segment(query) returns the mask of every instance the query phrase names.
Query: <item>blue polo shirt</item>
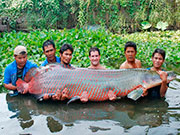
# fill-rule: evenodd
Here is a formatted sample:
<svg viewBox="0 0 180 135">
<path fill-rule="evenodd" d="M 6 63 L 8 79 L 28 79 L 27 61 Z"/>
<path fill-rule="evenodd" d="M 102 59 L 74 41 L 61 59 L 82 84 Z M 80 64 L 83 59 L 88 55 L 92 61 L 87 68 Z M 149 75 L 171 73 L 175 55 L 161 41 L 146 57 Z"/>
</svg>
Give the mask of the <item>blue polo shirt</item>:
<svg viewBox="0 0 180 135">
<path fill-rule="evenodd" d="M 48 60 L 47 59 L 40 65 L 42 66 L 46 66 L 48 64 Z M 55 56 L 56 58 L 56 62 L 59 63 L 61 62 L 60 57 Z"/>
<path fill-rule="evenodd" d="M 12 85 L 16 86 L 17 76 L 17 65 L 16 61 L 14 61 L 8 65 L 5 69 L 4 74 L 4 83 L 7 84 L 12 83 Z M 22 76 L 23 78 L 22 77 L 23 81 L 26 74 L 30 69 L 34 67 L 39 67 L 34 63 L 33 63 L 28 60 L 27 61 L 23 69 L 23 74 Z"/>
</svg>

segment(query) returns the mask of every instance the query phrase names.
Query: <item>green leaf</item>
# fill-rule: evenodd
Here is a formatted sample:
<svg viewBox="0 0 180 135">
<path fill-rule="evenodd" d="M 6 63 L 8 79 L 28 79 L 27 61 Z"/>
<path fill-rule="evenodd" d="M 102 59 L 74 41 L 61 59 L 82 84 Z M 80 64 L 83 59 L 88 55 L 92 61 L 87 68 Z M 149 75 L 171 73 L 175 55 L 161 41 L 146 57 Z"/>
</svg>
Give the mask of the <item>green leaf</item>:
<svg viewBox="0 0 180 135">
<path fill-rule="evenodd" d="M 141 23 L 142 29 L 144 29 L 145 30 L 150 28 L 152 26 L 148 21 L 144 21 Z"/>
<path fill-rule="evenodd" d="M 157 29 L 161 29 L 163 31 L 167 29 L 168 25 L 168 23 L 167 22 L 163 22 L 161 21 L 157 23 L 156 27 Z"/>
</svg>

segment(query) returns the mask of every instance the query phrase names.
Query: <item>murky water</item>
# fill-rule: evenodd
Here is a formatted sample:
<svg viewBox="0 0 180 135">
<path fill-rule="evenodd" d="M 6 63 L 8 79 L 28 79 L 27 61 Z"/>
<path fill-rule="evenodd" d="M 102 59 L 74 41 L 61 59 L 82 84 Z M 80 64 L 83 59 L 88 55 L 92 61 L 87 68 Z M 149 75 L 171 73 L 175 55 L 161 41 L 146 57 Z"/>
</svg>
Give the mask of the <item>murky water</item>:
<svg viewBox="0 0 180 135">
<path fill-rule="evenodd" d="M 122 99 L 118 101 L 112 102 L 89 102 L 84 104 L 79 102 L 73 103 L 67 106 L 65 102 L 44 102 L 40 103 L 36 102 L 35 98 L 30 95 L 20 95 L 16 97 L 11 97 L 5 93 L 0 93 L 0 135 L 22 135 L 26 134 L 39 135 L 47 135 L 51 134 L 64 135 L 118 135 L 122 134 L 129 135 L 144 135 L 148 134 L 153 135 L 175 135 L 180 134 L 180 76 L 177 76 L 177 79 L 171 82 L 165 99 L 153 100 L 142 99 L 135 102 L 128 99 Z"/>
</svg>

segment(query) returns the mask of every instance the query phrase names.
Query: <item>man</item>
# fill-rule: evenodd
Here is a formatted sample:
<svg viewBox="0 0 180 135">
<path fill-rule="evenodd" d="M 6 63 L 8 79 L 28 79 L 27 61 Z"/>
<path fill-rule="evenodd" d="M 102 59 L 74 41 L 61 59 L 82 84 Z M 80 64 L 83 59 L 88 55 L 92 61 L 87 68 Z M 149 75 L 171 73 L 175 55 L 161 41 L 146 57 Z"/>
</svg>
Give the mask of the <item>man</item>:
<svg viewBox="0 0 180 135">
<path fill-rule="evenodd" d="M 60 56 L 61 62 L 60 62 L 63 67 L 73 69 L 75 68 L 72 66 L 71 66 L 70 62 L 72 58 L 73 49 L 72 45 L 68 44 L 63 44 L 61 48 L 60 49 Z"/>
<path fill-rule="evenodd" d="M 123 63 L 122 64 L 120 67 L 120 69 L 136 68 L 141 68 L 141 64 L 140 60 L 136 59 L 135 58 L 135 57 L 137 53 L 137 48 L 135 43 L 130 41 L 129 41 L 125 44 L 124 53 L 125 53 L 126 61 Z"/>
<path fill-rule="evenodd" d="M 101 65 L 100 62 L 100 58 L 101 58 L 100 54 L 100 50 L 96 47 L 91 47 L 89 51 L 89 58 L 91 62 L 91 65 L 87 68 L 92 69 L 100 69 L 105 70 L 106 68 Z"/>
<path fill-rule="evenodd" d="M 61 48 L 60 49 L 60 55 L 61 63 L 60 61 L 61 66 L 65 68 L 74 69 L 74 68 L 70 63 L 70 62 L 72 58 L 73 49 L 72 45 L 68 44 L 63 44 Z M 53 101 L 54 100 L 65 100 L 68 96 L 68 91 L 66 87 L 63 91 L 64 92 L 62 92 L 58 90 L 57 90 L 56 94 L 52 96 Z M 44 100 L 46 100 L 50 98 L 51 98 L 51 95 L 45 94 L 43 97 Z"/>
<path fill-rule="evenodd" d="M 143 94 L 143 96 L 146 96 L 147 94 L 147 97 L 152 98 L 157 98 L 164 97 L 166 93 L 168 87 L 168 83 L 169 83 L 167 80 L 167 73 L 163 71 L 163 69 L 161 68 L 165 60 L 165 51 L 162 49 L 155 49 L 155 50 L 152 55 L 152 57 L 153 67 L 147 69 L 154 71 L 155 71 L 159 74 L 162 81 L 162 84 L 153 88 L 149 89 L 148 91 L 146 90 Z"/>
<path fill-rule="evenodd" d="M 4 74 L 4 87 L 7 89 L 15 91 L 13 92 L 15 93 L 11 95 L 18 95 L 16 84 L 17 79 L 20 78 L 21 78 L 23 81 L 26 74 L 31 68 L 36 67 L 37 67 L 37 65 L 33 63 L 28 60 L 27 59 L 27 51 L 26 47 L 22 46 L 18 45 L 20 46 L 17 46 L 14 50 L 14 55 L 15 61 L 14 61 L 8 65 L 5 69 Z M 27 91 L 23 91 L 22 94 L 28 93 L 27 92 Z"/>
<path fill-rule="evenodd" d="M 43 52 L 46 56 L 47 57 L 45 61 L 40 65 L 43 66 L 44 66 L 48 64 L 49 63 L 56 63 L 54 62 L 60 63 L 60 58 L 56 56 L 55 57 L 56 50 L 54 42 L 51 40 L 47 40 L 43 43 L 43 47 L 41 48 L 43 48 Z"/>
</svg>

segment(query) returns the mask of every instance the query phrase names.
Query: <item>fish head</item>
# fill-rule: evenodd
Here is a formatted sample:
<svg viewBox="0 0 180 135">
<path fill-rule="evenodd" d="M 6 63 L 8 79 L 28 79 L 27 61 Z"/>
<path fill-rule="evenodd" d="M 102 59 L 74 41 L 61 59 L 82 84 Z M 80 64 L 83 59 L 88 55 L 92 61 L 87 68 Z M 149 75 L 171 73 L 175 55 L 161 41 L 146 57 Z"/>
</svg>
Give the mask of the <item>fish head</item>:
<svg viewBox="0 0 180 135">
<path fill-rule="evenodd" d="M 167 71 L 168 77 L 167 75 L 167 80 L 170 81 L 174 80 L 176 78 L 176 74 L 175 73 L 171 71 Z"/>
<path fill-rule="evenodd" d="M 159 85 L 163 82 L 162 81 L 158 73 L 154 71 L 146 71 L 144 75 L 143 76 L 142 81 L 143 79 L 143 86 L 146 88 L 151 88 Z M 174 72 L 170 71 L 168 71 L 167 74 L 168 74 L 167 79 L 168 84 L 169 82 L 176 78 L 176 76 Z"/>
</svg>

